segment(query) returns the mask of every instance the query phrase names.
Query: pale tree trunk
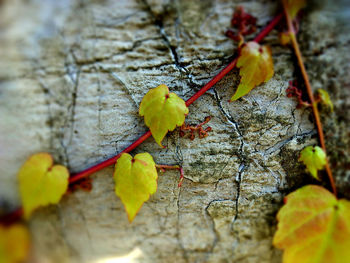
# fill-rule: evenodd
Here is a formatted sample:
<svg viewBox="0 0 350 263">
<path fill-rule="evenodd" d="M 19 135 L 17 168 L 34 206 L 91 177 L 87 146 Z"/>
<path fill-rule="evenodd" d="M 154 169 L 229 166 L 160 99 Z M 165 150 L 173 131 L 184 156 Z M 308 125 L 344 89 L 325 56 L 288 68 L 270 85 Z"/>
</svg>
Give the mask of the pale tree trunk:
<svg viewBox="0 0 350 263">
<path fill-rule="evenodd" d="M 0 8 L 0 192 L 2 213 L 19 206 L 16 174 L 20 166 L 30 154 L 43 151 L 51 152 L 57 162 L 67 165 L 71 171 L 79 171 L 118 153 L 146 131 L 142 118 L 138 116 L 138 106 L 145 92 L 163 83 L 186 100 L 229 62 L 237 46 L 224 35 L 235 7 L 241 5 L 258 19 L 258 31 L 278 12 L 277 1 L 264 0 L 256 1 L 198 1 L 64 0 L 37 0 L 19 1 L 2 1 Z M 185 179 L 181 188 L 177 188 L 178 172 L 170 171 L 159 177 L 157 193 L 145 204 L 132 224 L 128 222 L 122 203 L 114 194 L 113 167 L 107 168 L 93 175 L 93 188 L 91 192 L 78 191 L 65 195 L 59 205 L 41 209 L 35 213 L 29 224 L 33 239 L 33 262 L 96 262 L 130 255 L 137 262 L 281 262 L 281 252 L 273 248 L 272 239 L 276 226 L 275 216 L 286 194 L 299 186 L 312 181 L 297 160 L 300 150 L 317 142 L 310 109 L 296 109 L 296 101 L 286 97 L 287 82 L 294 78 L 296 70 L 291 49 L 280 45 L 275 30 L 263 41 L 272 47 L 276 75 L 268 82 L 255 89 L 248 95 L 234 103 L 228 102 L 239 80 L 238 72 L 234 70 L 205 95 L 191 106 L 187 122 L 197 124 L 204 120 L 205 116 L 213 116 L 209 124 L 213 130 L 207 138 L 191 140 L 179 137 L 178 130 L 172 133 L 163 141 L 167 148 L 162 150 L 151 137 L 132 153 L 148 151 L 159 164 L 183 164 Z M 347 194 L 349 187 L 349 97 L 350 90 L 349 61 L 350 31 L 348 25 L 349 9 L 344 2 L 311 10 L 303 17 L 299 34 L 302 50 L 314 89 L 323 88 L 329 91 L 335 105 L 335 112 L 327 116 L 326 133 L 340 193 Z"/>
</svg>

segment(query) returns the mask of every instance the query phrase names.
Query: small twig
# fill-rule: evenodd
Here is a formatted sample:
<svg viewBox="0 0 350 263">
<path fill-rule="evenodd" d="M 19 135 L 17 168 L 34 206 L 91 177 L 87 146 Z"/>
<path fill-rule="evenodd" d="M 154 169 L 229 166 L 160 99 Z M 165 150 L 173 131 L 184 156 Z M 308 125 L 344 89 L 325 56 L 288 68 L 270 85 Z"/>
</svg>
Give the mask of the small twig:
<svg viewBox="0 0 350 263">
<path fill-rule="evenodd" d="M 316 127 L 318 132 L 320 144 L 325 153 L 327 153 L 325 143 L 324 135 L 321 121 L 320 120 L 319 112 L 317 107 L 317 103 L 314 97 L 308 75 L 306 71 L 301 52 L 298 43 L 296 39 L 295 29 L 291 18 L 288 11 L 288 5 L 286 0 L 283 0 L 283 4 L 285 16 L 287 21 L 288 28 L 293 46 L 303 78 L 305 82 L 306 89 L 310 100 L 311 105 L 315 119 Z M 330 168 L 329 161 L 327 160 L 325 168 L 334 194 L 336 197 L 337 192 L 332 172 Z"/>
<path fill-rule="evenodd" d="M 302 106 L 307 107 L 311 107 L 311 103 L 307 102 L 309 101 L 304 101 L 302 97 L 303 97 L 303 93 L 302 90 L 297 87 L 297 85 L 296 81 L 290 81 L 289 83 L 289 87 L 286 89 L 287 97 L 291 98 L 292 97 L 296 97 L 298 101 L 298 103 L 297 108 L 301 108 Z"/>
<path fill-rule="evenodd" d="M 187 124 L 184 123 L 180 128 L 180 137 L 184 137 L 185 136 L 187 131 L 189 131 L 190 139 L 194 141 L 195 135 L 196 130 L 200 139 L 204 138 L 208 136 L 208 132 L 212 131 L 212 128 L 210 127 L 205 128 L 207 129 L 203 129 L 203 125 L 207 124 L 211 119 L 211 116 L 207 116 L 204 121 L 199 124 L 195 126 L 194 126 Z"/>
<path fill-rule="evenodd" d="M 184 179 L 184 175 L 183 168 L 178 165 L 160 165 L 156 164 L 156 168 L 160 169 L 163 172 L 165 172 L 166 169 L 171 170 L 179 170 L 180 174 L 180 178 L 179 180 L 178 187 L 181 187 L 182 183 Z"/>
<path fill-rule="evenodd" d="M 230 38 L 237 42 L 242 43 L 244 42 L 244 36 L 249 35 L 255 32 L 256 30 L 256 17 L 255 17 L 250 14 L 245 12 L 243 7 L 242 6 L 238 6 L 235 10 L 233 14 L 233 16 L 231 20 L 231 26 L 236 29 L 234 31 L 230 29 L 226 31 L 225 35 Z"/>
</svg>

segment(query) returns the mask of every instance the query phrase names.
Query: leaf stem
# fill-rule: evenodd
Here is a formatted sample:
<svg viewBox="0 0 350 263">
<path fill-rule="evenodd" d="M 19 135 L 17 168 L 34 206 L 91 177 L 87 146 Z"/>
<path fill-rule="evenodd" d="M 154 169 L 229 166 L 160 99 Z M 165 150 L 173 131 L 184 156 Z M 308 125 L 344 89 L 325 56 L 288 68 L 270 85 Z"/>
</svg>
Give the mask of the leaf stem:
<svg viewBox="0 0 350 263">
<path fill-rule="evenodd" d="M 286 0 L 283 0 L 283 6 L 289 32 L 291 37 L 292 45 L 296 55 L 298 62 L 305 84 L 310 101 L 314 117 L 315 117 L 315 121 L 321 147 L 327 155 L 322 124 L 320 118 L 319 112 L 317 107 L 317 103 L 314 97 L 313 93 L 309 79 L 303 60 L 299 45 L 296 39 L 296 33 L 292 20 L 288 11 L 288 5 Z M 334 195 L 336 196 L 337 192 L 333 176 L 330 167 L 328 158 L 325 166 L 326 170 Z"/>
<path fill-rule="evenodd" d="M 162 165 L 156 164 L 156 168 L 160 169 L 161 170 L 163 171 L 161 172 L 165 172 L 166 169 L 171 170 L 179 170 L 180 174 L 180 178 L 179 180 L 178 187 L 181 187 L 182 183 L 184 179 L 184 172 L 182 167 L 178 165 Z"/>
<path fill-rule="evenodd" d="M 155 164 L 156 168 L 163 170 L 167 169 L 170 170 L 179 170 L 180 168 L 180 166 L 178 165 L 164 165 L 156 164 L 156 166 Z"/>
<path fill-rule="evenodd" d="M 151 132 L 149 130 L 140 137 L 129 146 L 118 154 L 104 161 L 82 171 L 71 175 L 69 179 L 69 184 L 73 183 L 94 173 L 104 168 L 114 164 L 121 155 L 123 153 L 127 153 L 131 151 L 151 136 Z M 203 87 L 189 99 L 186 102 L 186 106 L 190 105 L 198 99 L 204 94 L 233 69 L 236 65 L 237 61 L 237 56 L 223 69 Z M 257 35 L 253 41 L 258 42 L 262 41 L 265 36 L 272 31 L 275 26 L 280 22 L 283 16 L 283 13 L 280 13 Z M 19 208 L 11 213 L 4 216 L 0 218 L 0 223 L 9 221 L 13 222 L 21 218 L 23 214 L 23 209 Z M 184 177 L 183 176 L 183 170 L 180 166 L 180 173 L 181 175 L 179 185 L 180 187 Z"/>
</svg>

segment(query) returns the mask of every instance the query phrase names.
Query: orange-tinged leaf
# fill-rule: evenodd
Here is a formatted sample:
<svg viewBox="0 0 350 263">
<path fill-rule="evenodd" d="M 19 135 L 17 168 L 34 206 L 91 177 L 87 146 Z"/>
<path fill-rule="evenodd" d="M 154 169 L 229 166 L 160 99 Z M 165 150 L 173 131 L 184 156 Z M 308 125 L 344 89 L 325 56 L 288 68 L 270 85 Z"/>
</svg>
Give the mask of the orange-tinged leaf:
<svg viewBox="0 0 350 263">
<path fill-rule="evenodd" d="M 277 215 L 278 223 L 278 229 L 274 237 L 273 244 L 277 247 L 284 250 L 283 259 L 283 263 L 341 263 L 350 262 L 350 202 L 344 199 L 337 200 L 334 195 L 322 187 L 314 185 L 309 185 L 299 189 L 288 195 L 285 199 L 286 204 L 281 208 Z"/>
<path fill-rule="evenodd" d="M 31 214 L 36 208 L 50 204 L 57 204 L 60 200 L 62 196 L 67 190 L 69 173 L 66 167 L 59 165 L 53 165 L 53 159 L 51 155 L 47 153 L 39 153 L 31 156 L 23 165 L 18 173 L 19 183 L 19 187 L 25 218 L 29 218 Z"/>
<path fill-rule="evenodd" d="M 150 128 L 152 135 L 158 144 L 162 147 L 161 143 L 168 131 L 172 131 L 178 126 L 180 126 L 184 123 L 186 115 L 188 114 L 188 109 L 184 101 L 180 98 L 174 93 L 169 93 L 169 90 L 167 86 L 162 84 L 156 88 L 150 90 L 144 97 L 141 102 L 139 110 L 139 114 L 144 117 L 145 125 Z"/>
<path fill-rule="evenodd" d="M 0 263 L 14 263 L 23 262 L 28 256 L 29 249 L 30 245 L 30 238 L 29 233 L 26 227 L 20 224 L 14 224 L 7 227 L 0 225 Z"/>
<path fill-rule="evenodd" d="M 257 43 L 252 41 L 244 44 L 241 50 L 237 63 L 237 67 L 240 68 L 240 73 L 241 78 L 240 83 L 235 93 L 231 99 L 232 102 L 247 94 L 256 86 L 271 79 L 274 73 L 272 57 L 270 48 L 265 46 L 261 46 Z"/>
<path fill-rule="evenodd" d="M 326 155 L 322 148 L 318 146 L 312 147 L 314 146 L 308 146 L 302 150 L 299 159 L 299 161 L 301 161 L 305 164 L 306 168 L 306 170 L 310 172 L 312 176 L 319 180 L 317 173 L 318 173 L 318 170 L 322 170 L 326 164 L 327 160 L 326 159 Z"/>
<path fill-rule="evenodd" d="M 126 210 L 130 222 L 132 222 L 138 212 L 142 206 L 157 189 L 157 180 L 158 176 L 155 163 L 152 157 L 149 153 L 138 153 L 134 158 L 130 155 L 124 152 L 117 161 L 114 172 L 115 188 L 115 193 L 121 200 Z"/>
<path fill-rule="evenodd" d="M 286 0 L 287 4 L 287 10 L 289 13 L 292 19 L 294 19 L 297 14 L 300 10 L 306 6 L 306 0 Z"/>
</svg>

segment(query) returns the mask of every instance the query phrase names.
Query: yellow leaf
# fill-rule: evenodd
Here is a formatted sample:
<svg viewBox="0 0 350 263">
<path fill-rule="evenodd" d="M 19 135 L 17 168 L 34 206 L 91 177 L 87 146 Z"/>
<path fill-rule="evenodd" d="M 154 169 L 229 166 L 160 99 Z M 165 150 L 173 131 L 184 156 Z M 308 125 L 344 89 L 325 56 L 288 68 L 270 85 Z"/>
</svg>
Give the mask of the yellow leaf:
<svg viewBox="0 0 350 263">
<path fill-rule="evenodd" d="M 144 97 L 140 105 L 139 114 L 144 117 L 145 125 L 150 128 L 152 135 L 158 144 L 163 147 L 161 143 L 168 131 L 172 131 L 177 127 L 175 126 L 180 126 L 184 123 L 186 115 L 188 114 L 188 109 L 184 101 L 180 98 L 174 93 L 169 93 L 169 90 L 167 86 L 162 84 L 156 88 L 150 90 Z"/>
<path fill-rule="evenodd" d="M 287 0 L 287 10 L 289 13 L 291 17 L 291 19 L 294 19 L 297 14 L 300 10 L 306 6 L 306 1 L 304 0 Z"/>
<path fill-rule="evenodd" d="M 158 176 L 154 160 L 149 153 L 138 153 L 134 158 L 130 155 L 124 152 L 117 161 L 114 172 L 115 188 L 115 193 L 121 200 L 126 210 L 130 222 L 132 222 L 138 212 L 142 206 L 157 189 L 157 180 Z"/>
<path fill-rule="evenodd" d="M 308 172 L 309 171 L 313 177 L 314 177 L 319 180 L 318 176 L 317 174 L 318 170 L 322 170 L 326 164 L 327 160 L 326 159 L 326 155 L 322 148 L 318 146 L 312 147 L 313 146 L 308 146 L 302 150 L 298 161 L 302 161 L 305 165 Z"/>
<path fill-rule="evenodd" d="M 14 224 L 6 228 L 0 224 L 0 263 L 14 263 L 23 262 L 27 258 L 29 250 L 30 244 L 30 240 L 29 233 L 26 227 L 22 225 L 18 224 Z"/>
<path fill-rule="evenodd" d="M 283 259 L 283 263 L 341 263 L 350 262 L 350 202 L 344 199 L 337 200 L 335 196 L 322 187 L 314 185 L 307 185 L 288 195 L 285 199 L 286 204 L 282 207 L 277 216 L 278 221 L 278 229 L 274 236 L 273 243 L 276 247 L 284 250 Z"/>
<path fill-rule="evenodd" d="M 50 204 L 57 204 L 60 200 L 62 196 L 67 190 L 69 173 L 66 167 L 59 165 L 53 165 L 53 160 L 51 155 L 47 153 L 39 153 L 31 156 L 23 165 L 18 173 L 19 183 L 19 187 L 24 213 L 25 218 L 29 218 L 31 214 L 36 208 Z"/>
<path fill-rule="evenodd" d="M 261 46 L 257 43 L 252 41 L 245 44 L 241 50 L 237 63 L 237 67 L 240 68 L 240 72 L 241 80 L 239 85 L 235 93 L 231 99 L 232 102 L 247 94 L 256 86 L 271 79 L 274 73 L 273 67 L 273 63 L 271 55 L 271 51 L 269 47 Z"/>
<path fill-rule="evenodd" d="M 333 113 L 333 111 L 334 107 L 329 95 L 327 91 L 323 89 L 318 89 L 317 91 L 322 104 L 323 104 L 329 107 Z"/>
</svg>

